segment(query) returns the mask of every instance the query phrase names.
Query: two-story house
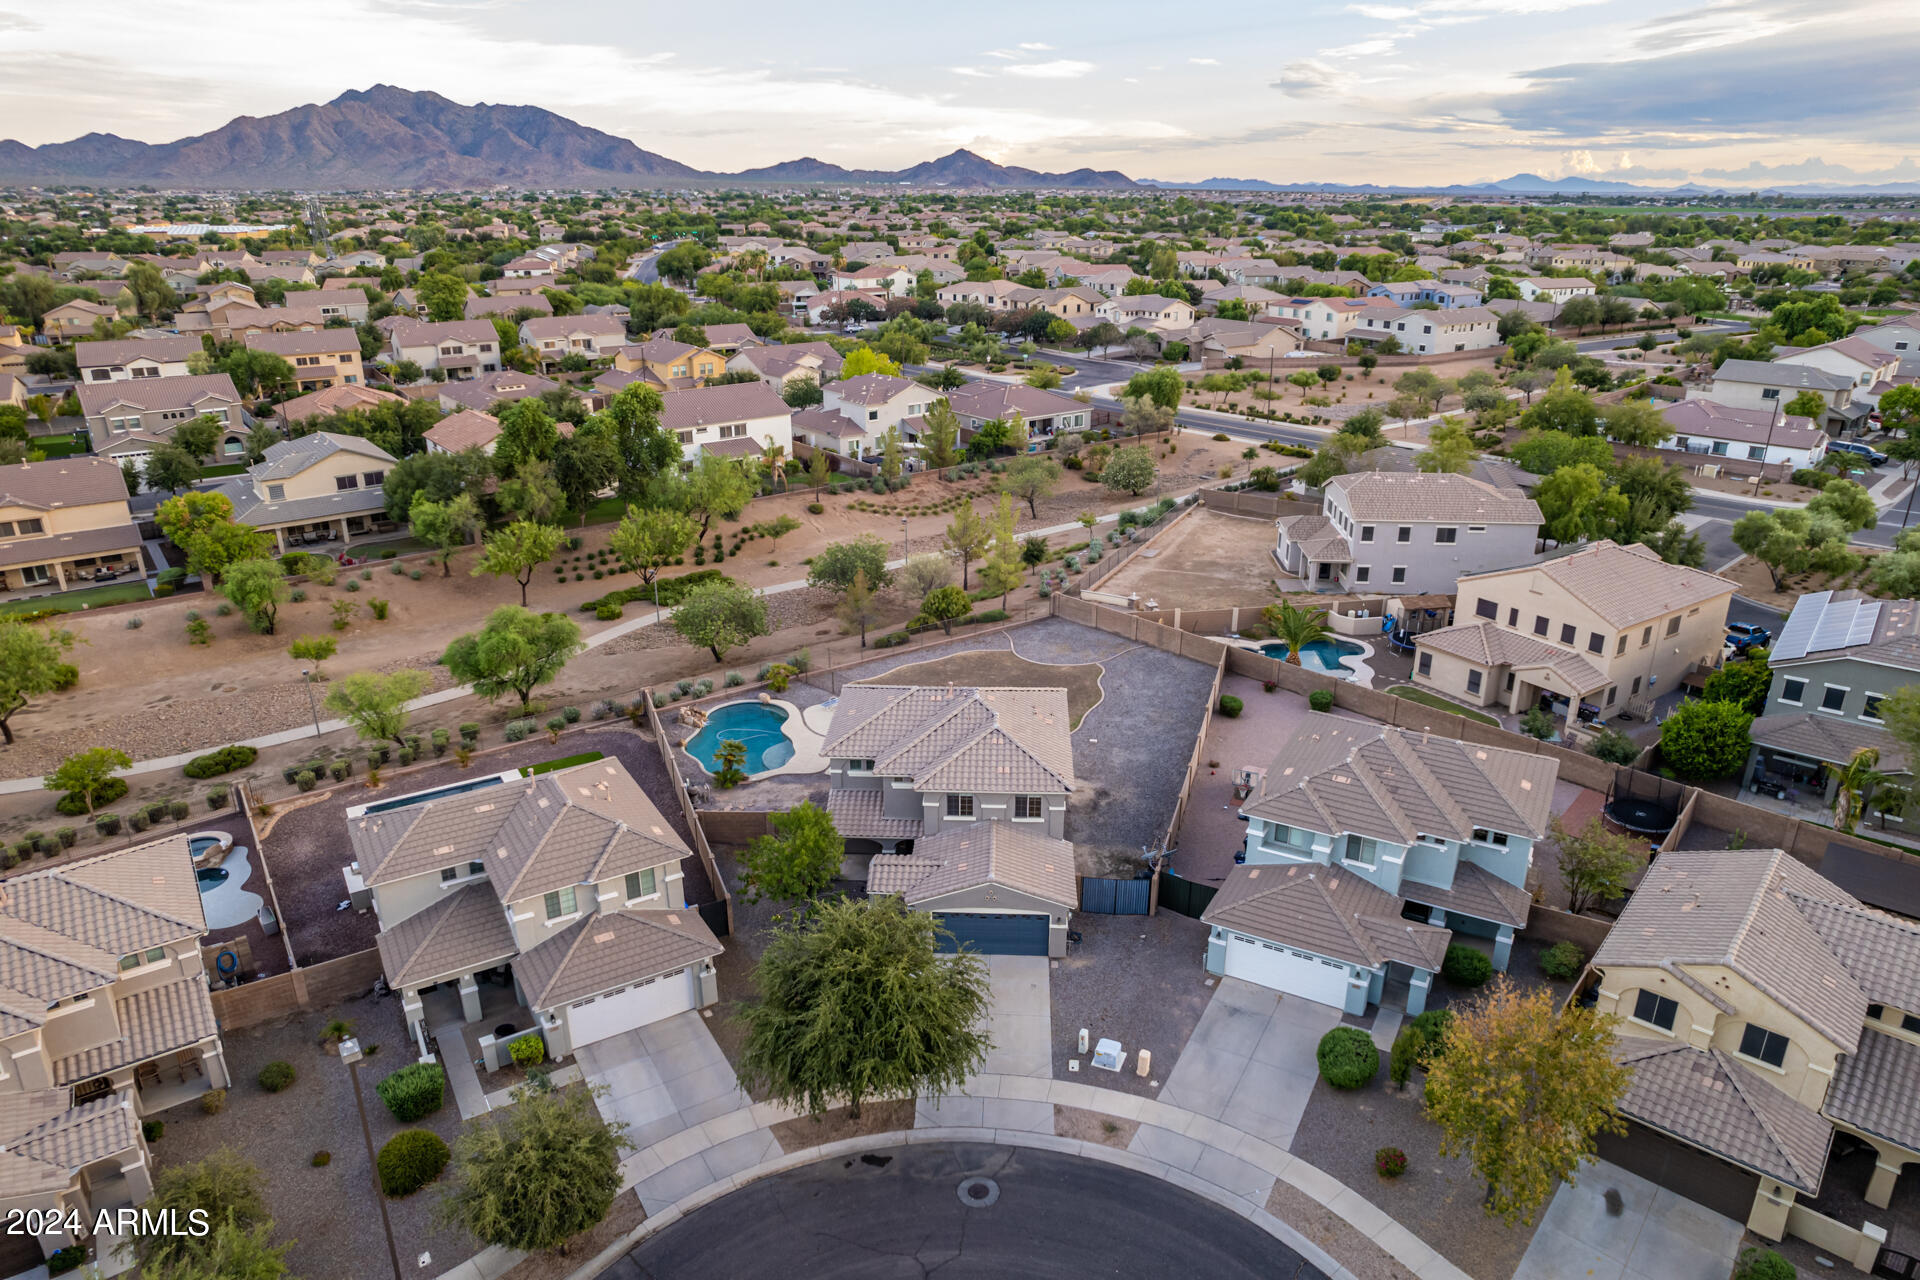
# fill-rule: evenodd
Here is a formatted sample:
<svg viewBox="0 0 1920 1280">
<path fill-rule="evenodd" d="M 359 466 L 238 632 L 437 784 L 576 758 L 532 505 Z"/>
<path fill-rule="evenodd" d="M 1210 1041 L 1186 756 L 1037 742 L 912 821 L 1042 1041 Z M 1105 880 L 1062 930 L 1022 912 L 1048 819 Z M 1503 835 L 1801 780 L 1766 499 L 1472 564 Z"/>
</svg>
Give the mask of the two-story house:
<svg viewBox="0 0 1920 1280">
<path fill-rule="evenodd" d="M 355 860 L 347 879 L 367 891 L 381 930 L 376 938 L 388 984 L 400 994 L 408 1031 L 423 1054 L 432 1035 L 446 1053 L 467 1053 L 460 1026 L 486 1019 L 537 1027 L 552 1058 L 566 1057 L 589 1044 L 717 1001 L 714 959 L 724 949 L 685 897 L 681 864 L 689 848 L 637 781 L 610 758 L 524 779 L 514 770 L 477 789 L 443 789 L 348 811 L 348 834 Z"/>
<path fill-rule="evenodd" d="M 444 322 L 402 322 L 395 325 L 389 337 L 389 356 L 394 362 L 413 361 L 424 371 L 440 370 L 450 379 L 462 379 L 499 371 L 502 367 L 498 335 L 490 321 L 481 319 Z"/>
<path fill-rule="evenodd" d="M 173 431 L 180 424 L 207 414 L 223 425 L 222 455 L 227 442 L 243 441 L 252 423 L 229 376 L 223 373 L 80 384 L 75 390 L 95 454 L 119 464 L 129 462 L 142 467 L 155 447 L 170 440 Z"/>
<path fill-rule="evenodd" d="M 627 344 L 626 325 L 619 319 L 609 315 L 549 316 L 530 318 L 519 325 L 520 345 L 534 352 L 542 370 L 550 371 L 569 356 L 578 355 L 590 360 L 596 360 Z"/>
<path fill-rule="evenodd" d="M 460 380 L 450 380 L 439 387 L 437 401 L 443 412 L 454 413 L 465 409 L 491 411 L 495 405 L 535 398 L 560 388 L 560 383 L 537 374 L 506 368 Z"/>
<path fill-rule="evenodd" d="M 64 590 L 92 579 L 102 568 L 142 567 L 142 541 L 128 506 L 126 487 L 118 465 L 98 457 L 70 457 L 0 467 L 0 592 Z"/>
<path fill-rule="evenodd" d="M 1457 582 L 1456 624 L 1416 636 L 1415 682 L 1473 706 L 1501 705 L 1515 714 L 1541 703 L 1557 706 L 1565 699 L 1567 724 L 1574 724 L 1583 699 L 1604 717 L 1620 706 L 1644 715 L 1656 696 L 1679 689 L 1688 672 L 1717 665 L 1724 647 L 1726 613 L 1736 584 L 1714 574 L 1665 562 L 1645 545 L 1623 546 L 1604 539 L 1570 554 L 1527 566 L 1463 577 Z"/>
<path fill-rule="evenodd" d="M 1548 833 L 1558 766 L 1552 759 L 1313 712 L 1266 767 L 1240 811 L 1248 826 L 1244 852 L 1201 919 L 1210 926 L 1206 969 L 1361 1015 L 1373 1004 L 1403 1000 L 1407 1014 L 1420 1014 L 1454 933 L 1489 940 L 1494 967 L 1506 970 L 1515 933 L 1526 925 L 1532 899 L 1526 887 L 1534 843 Z"/>
<path fill-rule="evenodd" d="M 1877 404 L 1880 393 L 1889 388 L 1900 365 L 1900 354 L 1856 337 L 1850 336 L 1779 357 L 1774 363 L 1781 365 L 1805 365 L 1850 378 L 1854 385 L 1852 400 Z"/>
<path fill-rule="evenodd" d="M 95 1214 L 141 1204 L 152 1194 L 153 1166 L 142 1133 L 142 1120 L 230 1083 L 200 954 L 200 939 L 207 928 L 186 835 L 178 835 L 104 855 L 0 880 L 0 1145 L 0 1215 L 37 1210 L 77 1213 L 90 1230 Z M 57 1228 L 38 1236 L 39 1251 L 49 1256 L 80 1238 Z"/>
<path fill-rule="evenodd" d="M 76 342 L 73 348 L 81 383 L 101 383 L 189 375 L 188 359 L 203 351 L 202 343 L 194 336 Z"/>
<path fill-rule="evenodd" d="M 1833 431 L 1862 422 L 1872 407 L 1864 401 L 1856 403 L 1855 392 L 1858 385 L 1855 375 L 1830 371 L 1817 365 L 1730 359 L 1720 365 L 1706 384 L 1688 385 L 1687 399 L 1705 399 L 1734 408 L 1774 413 L 1804 392 L 1811 392 L 1828 406 L 1825 419 L 1815 425 Z"/>
<path fill-rule="evenodd" d="M 1155 294 L 1122 295 L 1103 299 L 1094 308 L 1094 314 L 1123 328 L 1138 326 L 1149 328 L 1185 328 L 1193 323 L 1196 313 L 1192 305 L 1184 299 L 1174 299 Z"/>
<path fill-rule="evenodd" d="M 944 931 L 943 947 L 969 946 L 987 954 L 1064 955 L 1069 916 L 1078 899 L 1073 846 L 1063 837 L 1068 795 L 1076 788 L 1065 689 L 848 685 L 842 692 L 820 752 L 828 761 L 828 810 L 846 841 L 845 876 L 868 881 L 869 892 L 898 892 L 909 907 L 933 913 Z"/>
<path fill-rule="evenodd" d="M 42 314 L 41 332 L 57 342 L 66 342 L 93 335 L 96 324 L 110 325 L 120 317 L 117 308 L 112 304 L 77 298 L 60 303 Z"/>
<path fill-rule="evenodd" d="M 1829 438 L 1824 429 L 1810 418 L 1786 415 L 1776 409 L 1738 408 L 1703 398 L 1689 398 L 1660 406 L 1674 433 L 1664 447 L 1689 454 L 1759 464 L 1783 470 L 1817 467 L 1826 454 Z"/>
<path fill-rule="evenodd" d="M 1393 302 L 1384 298 L 1293 297 L 1266 304 L 1264 310 L 1267 315 L 1297 322 L 1303 337 L 1327 341 L 1343 339 L 1368 316 L 1399 310 Z"/>
<path fill-rule="evenodd" d="M 1920 1130 L 1913 1107 L 1920 1076 L 1920 925 L 1867 907 L 1828 879 L 1776 849 L 1663 852 L 1648 870 L 1592 960 L 1596 1011 L 1617 1018 L 1613 1056 L 1633 1071 L 1618 1111 L 1630 1122 L 1627 1135 L 1601 1137 L 1598 1155 L 1744 1223 L 1757 1235 L 1776 1240 L 1791 1230 L 1796 1199 L 1821 1196 L 1836 1131 L 1874 1152 L 1871 1174 L 1840 1197 L 1887 1208 L 1905 1166 L 1920 1160 Z"/>
<path fill-rule="evenodd" d="M 727 358 L 715 351 L 666 338 L 654 338 L 644 343 L 617 346 L 613 351 L 613 371 L 638 375 L 638 379 L 661 390 L 689 388 L 723 376 L 729 366 Z"/>
<path fill-rule="evenodd" d="M 1541 517 L 1538 505 L 1521 491 L 1501 488 L 1464 474 L 1366 471 L 1334 477 L 1324 486 L 1321 511 L 1280 517 L 1274 556 L 1282 572 L 1317 590 L 1411 594 L 1452 593 L 1460 576 L 1513 567 L 1536 558 Z"/>
<path fill-rule="evenodd" d="M 357 385 L 363 381 L 360 347 L 356 331 L 346 326 L 308 332 L 251 334 L 244 340 L 247 348 L 279 356 L 292 366 L 296 385 L 301 393 L 323 390 L 334 385 Z"/>
<path fill-rule="evenodd" d="M 1846 766 L 1861 749 L 1878 751 L 1878 770 L 1910 783 L 1911 762 L 1903 745 L 1888 732 L 1879 713 L 1881 703 L 1898 690 L 1920 681 L 1920 601 L 1873 599 L 1856 590 L 1825 591 L 1801 595 L 1767 655 L 1772 677 L 1764 710 L 1749 729 L 1753 747 L 1742 782 L 1755 790 L 1779 794 L 1805 788 L 1822 808 L 1831 809 L 1838 786 L 1830 770 Z M 1910 832 L 1920 829 L 1920 811 L 1879 812 L 1868 795 L 1868 817 L 1876 824 Z"/>
<path fill-rule="evenodd" d="M 945 393 L 948 404 L 960 420 L 962 439 L 968 439 L 988 421 L 1008 421 L 1017 413 L 1023 419 L 1030 441 L 1037 442 L 1051 437 L 1059 432 L 1084 430 L 1090 421 L 1090 407 L 1060 392 L 988 380 L 975 380 Z"/>
<path fill-rule="evenodd" d="M 876 441 L 891 428 L 900 428 L 904 440 L 907 433 L 906 420 L 923 416 L 939 394 L 919 383 L 902 377 L 882 374 L 867 374 L 827 384 L 823 389 L 823 407 L 841 413 Z"/>
<path fill-rule="evenodd" d="M 1515 283 L 1523 301 L 1545 301 L 1560 305 L 1577 296 L 1594 296 L 1597 292 L 1597 287 L 1592 281 L 1578 277 L 1531 277 L 1518 279 Z"/>
<path fill-rule="evenodd" d="M 844 363 L 843 357 L 824 341 L 743 348 L 727 360 L 726 369 L 730 372 L 752 372 L 775 389 L 783 391 L 801 380 L 822 384 L 839 375 Z"/>
<path fill-rule="evenodd" d="M 831 288 L 840 291 L 876 291 L 888 297 L 906 297 L 912 294 L 916 285 L 916 273 L 904 267 L 875 264 L 852 270 L 837 270 L 832 274 Z"/>
<path fill-rule="evenodd" d="M 772 446 L 790 455 L 793 441 L 792 410 L 772 387 L 763 382 L 742 382 L 672 391 L 661 397 L 660 428 L 679 439 L 685 461 L 695 461 L 702 452 L 729 457 L 760 457 Z"/>
<path fill-rule="evenodd" d="M 1483 300 L 1483 293 L 1470 285 L 1429 278 L 1410 281 L 1372 284 L 1365 292 L 1370 296 L 1384 297 L 1400 306 L 1412 308 L 1416 303 L 1432 303 L 1442 309 L 1478 307 Z"/>
<path fill-rule="evenodd" d="M 1392 308 L 1358 313 L 1358 319 L 1347 334 L 1355 339 L 1384 341 L 1390 335 L 1405 353 L 1418 355 L 1486 349 L 1502 344 L 1498 332 L 1499 317 L 1492 311 L 1476 306 L 1445 310 Z"/>
<path fill-rule="evenodd" d="M 261 461 L 241 474 L 220 479 L 214 488 L 233 503 L 233 520 L 272 534 L 278 551 L 283 552 L 291 545 L 345 543 L 386 523 L 384 480 L 396 459 L 363 438 L 326 432 L 315 432 L 269 445 Z"/>
</svg>

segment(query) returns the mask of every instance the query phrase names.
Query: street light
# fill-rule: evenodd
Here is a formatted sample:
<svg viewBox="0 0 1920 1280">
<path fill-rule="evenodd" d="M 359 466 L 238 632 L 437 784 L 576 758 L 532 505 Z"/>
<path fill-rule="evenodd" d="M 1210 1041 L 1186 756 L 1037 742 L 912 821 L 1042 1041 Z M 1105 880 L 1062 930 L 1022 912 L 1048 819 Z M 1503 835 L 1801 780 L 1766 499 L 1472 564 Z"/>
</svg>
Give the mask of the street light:
<svg viewBox="0 0 1920 1280">
<path fill-rule="evenodd" d="M 903 561 L 910 557 L 909 521 L 907 516 L 902 516 L 903 538 Z"/>
<path fill-rule="evenodd" d="M 316 738 L 322 736 L 317 710 L 317 706 L 312 687 L 312 674 L 310 670 L 303 669 L 302 674 L 306 687 L 313 719 Z"/>
<path fill-rule="evenodd" d="M 339 1041 L 339 1055 L 349 1073 L 375 1187 L 375 1199 L 378 1204 L 384 1233 L 386 1237 L 395 1280 L 404 1280 L 386 1203 L 387 1197 L 380 1183 L 377 1160 L 357 1069 L 364 1056 L 357 1038 L 349 1037 Z"/>
</svg>

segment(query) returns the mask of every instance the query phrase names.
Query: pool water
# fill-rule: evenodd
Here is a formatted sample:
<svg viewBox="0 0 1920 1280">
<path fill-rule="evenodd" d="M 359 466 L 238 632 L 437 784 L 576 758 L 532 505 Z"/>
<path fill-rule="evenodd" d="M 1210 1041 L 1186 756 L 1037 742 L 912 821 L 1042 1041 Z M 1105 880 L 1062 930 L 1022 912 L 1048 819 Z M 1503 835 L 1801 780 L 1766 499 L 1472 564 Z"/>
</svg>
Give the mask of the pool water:
<svg viewBox="0 0 1920 1280">
<path fill-rule="evenodd" d="M 750 776 L 777 768 L 792 759 L 795 749 L 783 730 L 788 713 L 780 708 L 752 702 L 739 702 L 720 706 L 711 712 L 708 721 L 687 744 L 686 751 L 712 774 L 721 769 L 714 756 L 723 740 L 738 740 L 747 748 L 744 769 Z"/>
<path fill-rule="evenodd" d="M 191 856 L 196 859 L 206 852 L 219 846 L 221 842 L 218 838 L 209 836 L 190 839 L 189 850 Z"/>
<path fill-rule="evenodd" d="M 1301 666 L 1331 675 L 1351 668 L 1345 659 L 1363 654 L 1365 650 L 1362 646 L 1351 642 L 1335 640 L 1319 640 L 1305 646 L 1301 654 Z M 1289 653 L 1286 642 L 1275 640 L 1260 645 L 1260 653 L 1284 661 Z"/>
<path fill-rule="evenodd" d="M 201 868 L 195 871 L 198 891 L 204 895 L 215 887 L 224 883 L 229 879 L 230 873 L 224 866 Z"/>
</svg>

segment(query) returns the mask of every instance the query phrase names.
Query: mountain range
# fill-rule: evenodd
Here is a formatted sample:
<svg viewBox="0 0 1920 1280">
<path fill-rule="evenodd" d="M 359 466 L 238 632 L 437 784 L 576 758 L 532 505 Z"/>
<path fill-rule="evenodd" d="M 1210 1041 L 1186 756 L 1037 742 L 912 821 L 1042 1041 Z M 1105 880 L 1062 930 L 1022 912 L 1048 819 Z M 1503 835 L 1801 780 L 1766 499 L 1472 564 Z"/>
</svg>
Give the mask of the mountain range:
<svg viewBox="0 0 1920 1280">
<path fill-rule="evenodd" d="M 1194 183 L 1132 178 L 1118 171 L 1081 168 L 1060 174 L 998 164 L 964 148 L 900 170 L 851 169 L 809 157 L 730 174 L 697 169 L 542 108 L 522 105 L 461 104 L 435 93 L 378 85 L 265 117 L 241 116 L 208 133 L 156 145 L 100 132 L 37 147 L 0 139 L 0 183 L 61 183 L 106 186 L 148 185 L 194 189 L 298 189 L 653 188 L 731 183 L 869 185 L 1005 189 L 1300 191 L 1370 195 L 1413 191 L 1452 195 L 1705 194 L 1751 187 L 1647 186 L 1601 178 L 1546 178 L 1522 173 L 1499 181 L 1434 187 L 1325 183 L 1276 183 L 1261 179 L 1217 177 Z M 1770 185 L 1761 190 L 1785 194 L 1920 192 L 1920 182 L 1846 186 L 1834 183 Z"/>
</svg>

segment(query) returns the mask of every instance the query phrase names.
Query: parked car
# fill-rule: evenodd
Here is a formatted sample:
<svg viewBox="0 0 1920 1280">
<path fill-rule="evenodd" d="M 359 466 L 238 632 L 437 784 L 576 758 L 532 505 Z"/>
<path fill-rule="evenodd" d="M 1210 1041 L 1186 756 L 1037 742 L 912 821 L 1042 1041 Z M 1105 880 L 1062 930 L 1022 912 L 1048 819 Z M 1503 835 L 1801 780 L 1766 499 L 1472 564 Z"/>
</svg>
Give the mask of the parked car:
<svg viewBox="0 0 1920 1280">
<path fill-rule="evenodd" d="M 1849 454 L 1868 461 L 1871 465 L 1876 467 L 1885 464 L 1888 460 L 1888 455 L 1862 443 L 1850 441 L 1830 441 L 1827 447 L 1829 452 L 1839 452 Z"/>
<path fill-rule="evenodd" d="M 1740 622 L 1727 623 L 1727 637 L 1729 644 L 1741 649 L 1768 644 L 1771 638 L 1771 630 L 1757 624 Z"/>
</svg>

